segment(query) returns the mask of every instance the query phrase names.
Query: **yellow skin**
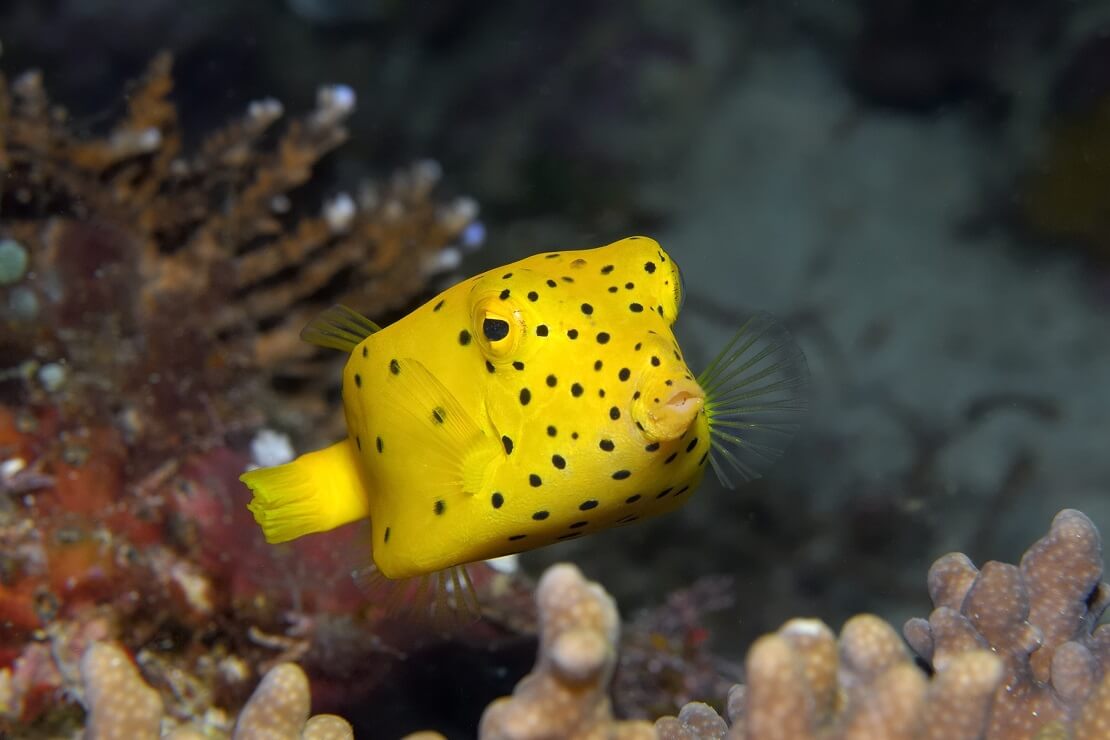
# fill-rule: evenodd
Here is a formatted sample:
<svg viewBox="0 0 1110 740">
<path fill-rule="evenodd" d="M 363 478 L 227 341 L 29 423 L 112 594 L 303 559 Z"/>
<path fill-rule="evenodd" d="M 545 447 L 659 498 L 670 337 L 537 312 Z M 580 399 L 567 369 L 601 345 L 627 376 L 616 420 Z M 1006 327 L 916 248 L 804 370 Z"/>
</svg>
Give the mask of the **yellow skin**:
<svg viewBox="0 0 1110 740">
<path fill-rule="evenodd" d="M 281 541 L 369 516 L 371 523 L 374 564 L 388 578 L 419 576 L 470 562 L 535 548 L 673 510 L 685 502 L 704 474 L 710 447 L 704 394 L 686 364 L 670 328 L 679 311 L 681 288 L 678 267 L 653 239 L 634 236 L 597 249 L 539 254 L 463 281 L 390 326 L 368 336 L 354 348 L 343 372 L 342 394 L 349 439 L 281 467 L 247 473 L 243 478 L 256 492 L 252 509 L 270 541 Z M 277 507 L 264 490 L 296 474 L 307 513 L 284 519 L 269 513 Z"/>
</svg>

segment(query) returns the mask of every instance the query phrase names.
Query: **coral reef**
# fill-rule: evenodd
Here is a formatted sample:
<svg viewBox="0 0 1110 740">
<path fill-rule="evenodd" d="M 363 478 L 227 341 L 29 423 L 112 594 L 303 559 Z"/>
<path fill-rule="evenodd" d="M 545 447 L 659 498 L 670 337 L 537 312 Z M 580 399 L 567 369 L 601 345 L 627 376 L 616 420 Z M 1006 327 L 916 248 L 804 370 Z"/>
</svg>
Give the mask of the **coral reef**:
<svg viewBox="0 0 1110 740">
<path fill-rule="evenodd" d="M 609 685 L 616 665 L 619 619 L 614 602 L 597 584 L 587 582 L 574 566 L 564 564 L 551 567 L 541 579 L 536 590 L 536 598 L 541 617 L 541 636 L 538 660 L 534 670 L 519 683 L 512 696 L 497 700 L 487 708 L 482 717 L 479 734 L 489 740 L 535 740 L 563 738 L 570 740 L 589 737 L 652 738 L 651 725 L 645 722 L 614 720 L 608 696 Z"/>
<path fill-rule="evenodd" d="M 1101 740 L 1110 726 L 1110 625 L 1096 626 L 1110 599 L 1110 585 L 1099 581 L 1102 569 L 1099 533 L 1082 513 L 1066 509 L 1056 517 L 1048 534 L 1028 549 L 1019 567 L 990 562 L 979 572 L 960 553 L 943 556 L 930 569 L 929 588 L 937 607 L 928 620 L 911 619 L 904 633 L 921 660 L 916 660 L 894 628 L 877 616 L 864 614 L 848 620 L 838 636 L 818 619 L 794 619 L 754 643 L 747 654 L 745 682 L 729 690 L 724 720 L 712 706 L 694 701 L 653 723 L 615 718 L 607 698 L 620 644 L 618 615 L 612 597 L 568 563 L 551 567 L 540 580 L 535 596 L 540 615 L 541 636 L 536 665 L 511 694 L 488 705 L 478 728 L 482 739 L 657 738 L 661 740 L 803 740 L 931 738 L 949 740 L 1045 738 Z M 95 636 L 83 649 L 79 676 L 67 679 L 88 710 L 85 726 L 91 737 L 156 737 L 159 721 L 179 739 L 201 730 L 209 737 L 227 737 L 233 726 L 220 712 L 164 713 L 162 693 L 148 686 L 120 647 Z M 299 666 L 281 662 L 269 670 L 240 713 L 231 737 L 320 738 L 352 737 L 350 725 L 335 716 L 309 718 L 308 681 Z M 441 740 L 442 733 L 427 731 L 407 735 L 405 740 Z"/>
<path fill-rule="evenodd" d="M 109 740 L 114 737 L 132 740 L 154 740 L 163 736 L 161 729 L 164 720 L 176 725 L 171 718 L 165 718 L 159 693 L 145 683 L 134 664 L 117 644 L 98 642 L 88 647 L 81 661 L 81 677 L 87 714 L 85 730 L 87 740 Z M 341 740 L 353 738 L 352 728 L 346 721 L 334 715 L 309 715 L 310 698 L 308 680 L 301 668 L 293 663 L 280 663 L 268 671 L 243 708 L 230 735 L 232 740 L 257 740 L 265 737 L 274 740 Z M 175 740 L 191 740 L 198 738 L 229 737 L 217 728 L 178 723 L 165 737 Z"/>
<path fill-rule="evenodd" d="M 312 314 L 338 300 L 377 317 L 400 308 L 422 291 L 431 276 L 458 263 L 458 244 L 473 242 L 476 207 L 468 198 L 440 204 L 431 196 L 440 174 L 435 163 L 422 163 L 397 173 L 384 184 L 366 182 L 354 196 L 342 192 L 328 199 L 318 215 L 307 213 L 300 194 L 320 160 L 348 137 L 345 122 L 356 104 L 353 91 L 342 85 L 321 87 L 315 109 L 276 131 L 284 107 L 273 98 L 252 102 L 242 118 L 205 137 L 193 151 L 186 151 L 178 114 L 169 97 L 173 86 L 169 55 L 160 55 L 127 97 L 127 113 L 100 136 L 80 136 L 64 111 L 51 103 L 37 72 L 0 80 L 0 163 L 7 173 L 0 195 L 0 239 L 21 249 L 28 262 L 20 280 L 7 280 L 0 298 L 16 310 L 4 311 L 0 364 L 8 368 L 5 400 L 12 404 L 49 405 L 60 410 L 69 427 L 112 419 L 136 455 L 132 466 L 144 472 L 180 450 L 207 446 L 227 432 L 258 425 L 267 390 L 296 390 L 297 403 L 283 420 L 293 428 L 312 429 L 331 416 L 326 391 L 337 382 L 334 356 L 326 367 L 297 335 Z"/>
</svg>

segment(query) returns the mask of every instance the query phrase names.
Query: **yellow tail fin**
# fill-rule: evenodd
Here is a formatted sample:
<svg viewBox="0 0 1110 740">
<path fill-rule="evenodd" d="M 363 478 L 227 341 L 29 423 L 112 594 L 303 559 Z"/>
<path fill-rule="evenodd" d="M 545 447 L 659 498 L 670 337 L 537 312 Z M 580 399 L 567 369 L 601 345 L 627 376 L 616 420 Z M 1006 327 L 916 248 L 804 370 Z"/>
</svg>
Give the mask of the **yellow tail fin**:
<svg viewBox="0 0 1110 740">
<path fill-rule="evenodd" d="M 269 543 L 285 542 L 312 533 L 326 531 L 369 515 L 367 491 L 364 487 L 354 446 L 348 439 L 320 450 L 303 455 L 289 463 L 245 472 L 239 479 L 253 491 L 253 498 L 248 507 Z"/>
</svg>

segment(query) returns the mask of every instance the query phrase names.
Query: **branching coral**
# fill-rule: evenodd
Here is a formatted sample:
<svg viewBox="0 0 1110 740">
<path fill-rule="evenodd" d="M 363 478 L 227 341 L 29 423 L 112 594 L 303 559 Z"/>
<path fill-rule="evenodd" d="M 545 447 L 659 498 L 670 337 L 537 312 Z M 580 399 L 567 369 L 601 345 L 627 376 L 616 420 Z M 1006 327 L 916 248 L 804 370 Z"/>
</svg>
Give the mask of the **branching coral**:
<svg viewBox="0 0 1110 740">
<path fill-rule="evenodd" d="M 575 567 L 563 564 L 550 568 L 538 584 L 536 597 L 541 616 L 541 639 L 539 656 L 534 670 L 518 684 L 513 696 L 497 700 L 488 707 L 481 720 L 480 735 L 488 740 L 525 740 L 591 738 L 649 738 L 653 736 L 650 724 L 635 721 L 621 722 L 613 719 L 607 692 L 615 667 L 619 623 L 615 604 L 599 585 L 586 581 Z"/>
<path fill-rule="evenodd" d="M 157 692 L 144 682 L 136 667 L 120 647 L 111 643 L 94 643 L 86 651 L 81 661 L 81 676 L 88 715 L 86 723 L 86 740 L 110 740 L 114 738 L 133 740 L 155 740 L 161 736 L 160 729 L 164 719 L 162 702 Z M 309 684 L 304 672 L 294 663 L 282 663 L 271 669 L 263 679 L 240 714 L 231 736 L 232 740 L 349 740 L 354 736 L 350 724 L 335 715 L 309 716 Z M 180 725 L 167 736 L 173 740 L 187 740 L 214 736 L 212 727 L 203 732 L 193 725 Z"/>
<path fill-rule="evenodd" d="M 1099 533 L 1080 512 L 1065 510 L 1056 517 L 1049 533 L 1027 551 L 1019 567 L 990 562 L 978 572 L 963 554 L 941 557 L 929 572 L 930 592 L 937 608 L 928 620 L 911 620 L 905 629 L 908 641 L 932 669 L 922 669 L 892 626 L 874 615 L 860 615 L 847 621 L 838 637 L 819 620 L 796 619 L 755 642 L 746 658 L 746 683 L 732 688 L 727 701 L 727 722 L 706 704 L 690 703 L 675 717 L 665 717 L 654 723 L 655 736 L 667 740 L 732 740 L 939 739 L 953 740 L 1067 737 L 1082 740 L 1105 738 L 1110 727 L 1110 624 L 1095 628 L 1110 599 L 1110 587 L 1100 581 L 1102 570 Z M 584 632 L 607 643 L 594 649 L 593 656 L 611 654 L 616 633 L 597 628 L 596 614 L 587 612 L 576 625 L 574 603 L 588 592 L 595 603 L 611 605 L 597 586 L 584 583 L 576 570 L 561 566 L 547 572 L 538 598 L 544 633 L 537 670 L 521 682 L 513 698 L 493 703 L 482 720 L 483 737 L 564 737 L 581 727 L 584 736 L 603 737 L 617 727 L 600 698 L 605 671 L 593 673 L 585 691 L 569 692 L 557 668 L 560 636 Z M 555 601 L 559 582 L 578 595 Z M 588 716 L 588 724 L 564 724 Z"/>
<path fill-rule="evenodd" d="M 18 245 L 29 258 L 25 278 L 1 290 L 11 310 L 3 314 L 0 360 L 9 380 L 24 379 L 9 401 L 52 403 L 75 423 L 113 418 L 131 445 L 162 453 L 203 445 L 222 430 L 243 424 L 262 401 L 259 392 L 274 386 L 301 391 L 301 421 L 320 419 L 327 409 L 323 391 L 335 378 L 296 337 L 310 315 L 339 300 L 376 317 L 399 307 L 424 288 L 430 275 L 457 262 L 457 244 L 474 239 L 463 232 L 476 216 L 476 205 L 465 199 L 440 205 L 431 196 L 439 176 L 438 166 L 426 162 L 399 173 L 385 184 L 366 184 L 356 196 L 337 195 L 316 215 L 306 215 L 296 196 L 320 159 L 348 137 L 344 122 L 356 103 L 353 91 L 341 85 L 320 88 L 316 109 L 275 131 L 283 106 L 273 99 L 252 103 L 243 118 L 207 136 L 195 150 L 187 153 L 171 93 L 170 57 L 161 55 L 127 97 L 127 113 L 101 136 L 78 136 L 66 113 L 50 103 L 38 73 L 23 74 L 10 85 L 0 76 L 0 161 L 7 175 L 0 187 L 0 238 Z M 66 369 L 64 384 L 35 376 L 46 364 Z"/>
</svg>

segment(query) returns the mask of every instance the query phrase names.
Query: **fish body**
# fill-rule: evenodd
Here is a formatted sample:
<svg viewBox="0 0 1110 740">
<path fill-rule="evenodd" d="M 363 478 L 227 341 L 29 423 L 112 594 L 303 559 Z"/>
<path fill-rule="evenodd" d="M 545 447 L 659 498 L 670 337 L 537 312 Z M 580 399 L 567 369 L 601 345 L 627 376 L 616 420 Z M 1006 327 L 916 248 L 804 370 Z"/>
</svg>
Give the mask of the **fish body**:
<svg viewBox="0 0 1110 740">
<path fill-rule="evenodd" d="M 307 340 L 351 352 L 343 372 L 342 395 L 349 439 L 283 466 L 248 472 L 242 478 L 256 494 L 251 507 L 269 541 L 281 541 L 366 516 L 371 520 L 373 562 L 384 576 L 394 579 L 425 575 L 468 563 L 555 543 L 673 510 L 687 501 L 709 465 L 733 464 L 748 478 L 747 453 L 762 448 L 772 458 L 778 447 L 749 440 L 744 431 L 763 432 L 796 410 L 800 352 L 773 331 L 743 332 L 714 364 L 716 372 L 698 379 L 688 367 L 671 329 L 684 297 L 679 267 L 652 238 L 631 237 L 597 249 L 542 253 L 464 280 L 383 330 L 349 311 L 332 309 L 305 330 Z M 757 417 L 767 410 L 780 414 L 768 422 Z M 737 409 L 751 411 L 753 415 L 737 421 Z"/>
</svg>

